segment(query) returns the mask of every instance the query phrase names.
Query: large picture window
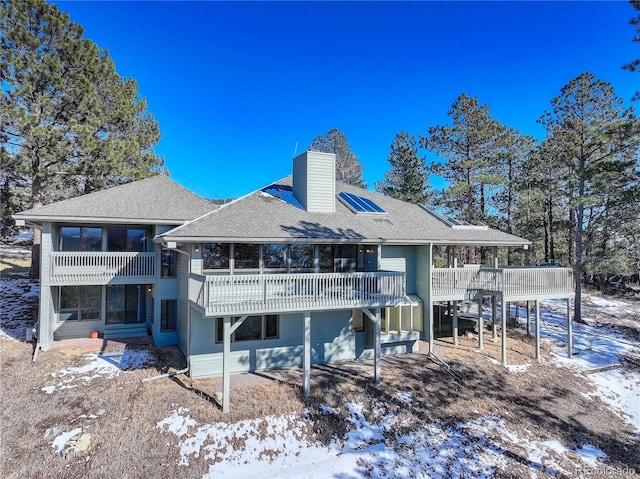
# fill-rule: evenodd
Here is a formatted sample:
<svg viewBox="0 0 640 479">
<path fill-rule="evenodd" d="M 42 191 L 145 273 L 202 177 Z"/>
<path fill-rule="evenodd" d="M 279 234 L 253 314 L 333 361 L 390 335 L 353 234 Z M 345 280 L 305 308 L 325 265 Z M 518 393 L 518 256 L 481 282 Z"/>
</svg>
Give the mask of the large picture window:
<svg viewBox="0 0 640 479">
<path fill-rule="evenodd" d="M 263 247 L 263 266 L 265 269 L 278 270 L 287 270 L 287 244 L 265 244 Z"/>
<path fill-rule="evenodd" d="M 243 323 L 232 335 L 231 341 L 234 342 L 276 339 L 279 337 L 279 315 L 248 316 Z M 220 317 L 216 319 L 216 342 L 219 343 L 223 342 L 223 318 Z M 239 319 L 237 316 L 232 319 L 232 324 L 236 323 Z"/>
<path fill-rule="evenodd" d="M 107 250 L 111 252 L 144 252 L 145 250 L 146 231 L 143 229 L 111 228 L 107 230 Z"/>
<path fill-rule="evenodd" d="M 203 269 L 208 270 L 216 269 L 221 270 L 229 270 L 230 247 L 230 243 L 204 243 L 202 253 Z"/>
<path fill-rule="evenodd" d="M 290 263 L 291 270 L 300 271 L 314 271 L 314 246 L 307 244 L 292 244 L 290 248 L 291 265 Z"/>
<path fill-rule="evenodd" d="M 259 269 L 259 256 L 260 252 L 259 245 L 255 244 L 234 244 L 234 269 Z"/>
<path fill-rule="evenodd" d="M 106 303 L 107 311 L 106 324 L 129 324 L 143 322 L 145 321 L 144 314 L 144 287 L 141 285 L 111 285 L 107 287 L 107 292 Z"/>
<path fill-rule="evenodd" d="M 102 286 L 64 286 L 59 288 L 59 321 L 99 321 L 102 299 Z"/>
<path fill-rule="evenodd" d="M 60 251 L 101 251 L 102 247 L 102 229 L 93 227 L 79 227 L 63 226 L 60 230 Z"/>
</svg>

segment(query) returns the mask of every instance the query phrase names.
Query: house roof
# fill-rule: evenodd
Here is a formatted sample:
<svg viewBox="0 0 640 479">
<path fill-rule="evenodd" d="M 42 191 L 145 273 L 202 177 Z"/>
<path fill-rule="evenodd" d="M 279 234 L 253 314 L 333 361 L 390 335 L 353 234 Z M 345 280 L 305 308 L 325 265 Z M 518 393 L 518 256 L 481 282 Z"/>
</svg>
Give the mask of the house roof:
<svg viewBox="0 0 640 479">
<path fill-rule="evenodd" d="M 307 212 L 291 198 L 292 177 L 288 176 L 274 184 L 231 202 L 195 220 L 162 234 L 164 241 L 187 242 L 332 242 L 410 244 L 440 244 L 520 246 L 530 244 L 528 240 L 485 227 L 452 226 L 419 206 L 366 190 L 342 183 L 336 183 L 336 193 L 347 192 L 372 200 L 385 210 L 385 214 L 356 214 L 336 198 L 335 213 Z M 266 193 L 266 189 L 271 192 L 279 190 L 284 193 L 279 197 Z"/>
<path fill-rule="evenodd" d="M 141 180 L 132 182 L 28 210 L 15 214 L 13 218 L 35 222 L 52 221 L 113 222 L 133 221 L 137 223 L 158 224 L 180 224 L 214 210 L 217 206 L 186 189 L 162 174 Z"/>
</svg>

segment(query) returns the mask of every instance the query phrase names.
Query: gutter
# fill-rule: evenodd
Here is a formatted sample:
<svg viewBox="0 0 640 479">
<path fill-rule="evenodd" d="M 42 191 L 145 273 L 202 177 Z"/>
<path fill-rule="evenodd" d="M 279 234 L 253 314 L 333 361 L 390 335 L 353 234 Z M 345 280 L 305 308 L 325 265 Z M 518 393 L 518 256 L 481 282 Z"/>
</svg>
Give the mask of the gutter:
<svg viewBox="0 0 640 479">
<path fill-rule="evenodd" d="M 141 379 L 141 382 L 146 382 L 167 377 L 172 377 L 180 374 L 189 373 L 190 369 L 191 336 L 191 308 L 188 304 L 187 315 L 187 352 L 186 356 L 187 362 L 187 367 L 184 369 L 159 375 L 153 377 Z M 177 248 L 171 248 L 178 253 L 185 255 L 187 257 L 188 265 L 187 281 L 188 281 L 191 273 L 191 257 L 190 253 L 181 250 Z M 187 285 L 187 297 L 188 295 L 188 283 Z M 188 296 L 187 301 L 188 303 Z"/>
</svg>

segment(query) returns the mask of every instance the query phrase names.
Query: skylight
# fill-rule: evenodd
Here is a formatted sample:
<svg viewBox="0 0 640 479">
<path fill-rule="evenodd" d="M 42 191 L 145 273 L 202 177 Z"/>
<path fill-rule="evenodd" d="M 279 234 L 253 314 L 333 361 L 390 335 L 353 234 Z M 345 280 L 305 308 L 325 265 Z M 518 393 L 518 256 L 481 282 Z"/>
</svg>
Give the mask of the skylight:
<svg viewBox="0 0 640 479">
<path fill-rule="evenodd" d="M 293 194 L 292 187 L 287 185 L 273 184 L 261 190 L 261 191 L 266 194 L 277 198 L 287 203 L 300 209 L 305 209 L 296 199 Z"/>
<path fill-rule="evenodd" d="M 371 200 L 357 195 L 345 192 L 341 192 L 336 196 L 340 201 L 352 211 L 357 214 L 386 214 L 385 210 Z"/>
<path fill-rule="evenodd" d="M 486 225 L 482 224 L 478 225 L 474 225 L 463 220 L 459 220 L 443 215 L 437 213 L 427 208 L 422 205 L 420 205 L 422 208 L 424 210 L 436 219 L 443 223 L 447 226 L 453 229 L 489 229 Z"/>
</svg>

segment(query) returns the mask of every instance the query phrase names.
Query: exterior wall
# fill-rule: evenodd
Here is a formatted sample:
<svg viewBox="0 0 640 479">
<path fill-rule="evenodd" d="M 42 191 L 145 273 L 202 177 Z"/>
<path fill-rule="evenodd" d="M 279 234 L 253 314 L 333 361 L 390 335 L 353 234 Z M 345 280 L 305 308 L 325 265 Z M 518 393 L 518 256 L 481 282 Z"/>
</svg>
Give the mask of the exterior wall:
<svg viewBox="0 0 640 479">
<path fill-rule="evenodd" d="M 379 269 L 385 271 L 402 272 L 406 273 L 406 293 L 412 295 L 417 294 L 416 287 L 416 246 L 392 246 L 382 245 L 381 249 Z"/>
<path fill-rule="evenodd" d="M 277 340 L 247 341 L 231 343 L 231 372 L 244 372 L 265 369 L 273 369 L 302 366 L 303 344 L 303 315 L 298 313 L 280 315 L 280 335 Z M 366 340 L 367 325 L 364 332 L 353 332 L 351 326 L 351 310 L 346 311 L 316 312 L 311 313 L 311 363 L 319 364 L 351 360 L 373 356 L 373 350 Z M 190 359 L 191 377 L 196 378 L 214 376 L 222 374 L 222 357 L 223 343 L 215 343 L 215 318 L 204 318 L 194 311 L 192 315 L 192 343 Z M 382 354 L 392 354 L 408 352 L 414 350 L 418 333 L 408 333 L 406 338 L 401 338 L 396 335 L 383 335 L 383 344 L 385 339 L 393 341 L 382 346 Z"/>
<path fill-rule="evenodd" d="M 152 310 L 148 312 L 150 329 L 154 340 L 154 344 L 158 346 L 174 345 L 178 343 L 178 337 L 180 329 L 180 313 L 181 309 L 180 300 L 180 284 L 181 272 L 179 266 L 183 255 L 176 253 L 176 278 L 162 278 L 162 246 L 159 244 L 155 244 L 155 252 L 157 253 L 156 266 L 156 280 L 153 290 L 153 302 Z M 162 300 L 178 300 L 178 319 L 175 332 L 161 332 L 161 304 Z M 155 227 L 155 234 L 159 235 L 173 228 L 173 226 L 160 225 Z"/>
<path fill-rule="evenodd" d="M 50 254 L 53 250 L 52 223 L 45 223 L 42 225 L 41 236 L 40 269 L 40 288 L 39 311 L 38 338 L 41 348 L 45 351 L 50 346 L 53 340 L 55 316 L 53 300 L 54 288 L 50 287 L 48 282 L 50 271 Z"/>
<path fill-rule="evenodd" d="M 181 253 L 177 253 L 177 275 L 178 279 L 177 328 L 177 343 L 184 355 L 188 358 L 188 348 L 189 326 L 190 318 L 189 314 L 190 310 L 188 293 L 189 273 L 189 268 L 190 258 L 186 255 Z M 191 319 L 192 326 L 193 328 L 193 319 Z"/>
<path fill-rule="evenodd" d="M 293 193 L 295 198 L 304 206 L 307 211 L 331 213 L 335 212 L 335 154 L 308 151 L 293 159 Z"/>
<path fill-rule="evenodd" d="M 431 323 L 433 315 L 433 306 L 431 296 L 432 245 L 426 245 L 417 247 L 416 256 L 416 294 L 424 301 L 423 314 L 424 320 L 422 338 L 425 342 L 430 340 Z"/>
<path fill-rule="evenodd" d="M 53 340 L 84 337 L 88 337 L 92 331 L 98 331 L 101 335 L 114 338 L 121 337 L 146 335 L 151 330 L 156 345 L 176 344 L 178 340 L 178 332 L 160 333 L 160 323 L 161 303 L 163 299 L 179 299 L 179 278 L 161 279 L 161 245 L 148 242 L 148 250 L 157 253 L 155 268 L 155 280 L 138 286 L 145 289 L 144 298 L 144 317 L 146 321 L 142 323 L 106 325 L 106 290 L 108 286 L 102 286 L 101 321 L 59 321 L 58 307 L 60 286 L 50 286 L 49 282 L 51 266 L 50 262 L 51 252 L 59 250 L 60 233 L 59 233 L 60 223 L 44 223 L 42 229 L 40 318 L 39 337 L 42 349 L 48 348 Z M 96 224 L 95 226 L 103 228 L 103 252 L 106 248 L 106 229 L 110 227 L 137 226 L 128 223 L 123 225 L 107 224 Z M 158 234 L 172 228 L 170 225 L 156 226 L 155 233 Z M 152 292 L 147 292 L 146 288 L 153 282 Z M 148 228 L 147 224 L 138 226 Z M 91 281 L 85 285 L 92 285 Z M 77 226 L 86 226 L 78 223 Z"/>
</svg>

